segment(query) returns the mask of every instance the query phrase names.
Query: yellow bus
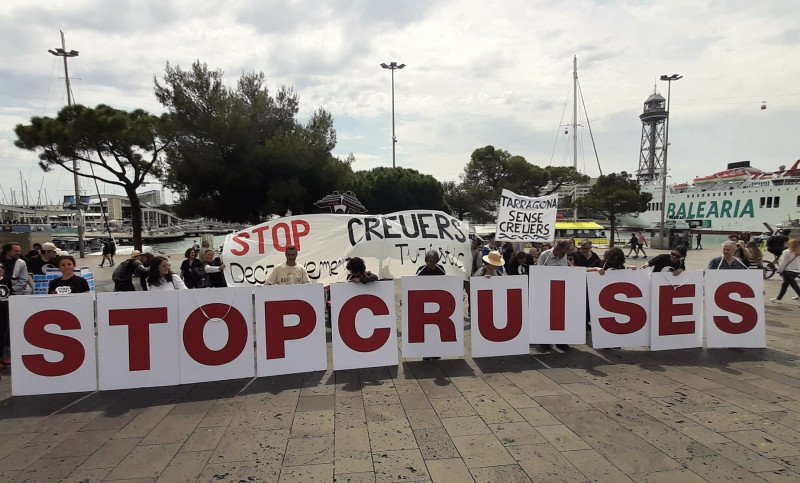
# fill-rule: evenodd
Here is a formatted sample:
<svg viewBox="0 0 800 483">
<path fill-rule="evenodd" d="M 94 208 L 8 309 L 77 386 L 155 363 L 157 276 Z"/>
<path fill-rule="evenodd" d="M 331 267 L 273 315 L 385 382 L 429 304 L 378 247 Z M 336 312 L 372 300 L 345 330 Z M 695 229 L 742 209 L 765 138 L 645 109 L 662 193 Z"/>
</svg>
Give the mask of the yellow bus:
<svg viewBox="0 0 800 483">
<path fill-rule="evenodd" d="M 602 225 L 592 222 L 572 222 L 556 221 L 555 237 L 556 241 L 565 240 L 569 238 L 573 238 L 578 246 L 583 239 L 589 239 L 594 246 L 599 246 L 608 247 L 609 241 L 605 229 Z"/>
</svg>

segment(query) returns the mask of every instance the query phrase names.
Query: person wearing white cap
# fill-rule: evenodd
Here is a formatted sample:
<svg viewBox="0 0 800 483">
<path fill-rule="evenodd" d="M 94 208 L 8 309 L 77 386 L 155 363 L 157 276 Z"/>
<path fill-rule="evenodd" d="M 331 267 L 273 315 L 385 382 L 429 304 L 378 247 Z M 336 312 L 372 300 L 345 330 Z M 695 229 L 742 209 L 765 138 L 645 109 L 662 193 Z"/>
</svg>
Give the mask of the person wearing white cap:
<svg viewBox="0 0 800 483">
<path fill-rule="evenodd" d="M 477 277 L 482 276 L 488 278 L 495 276 L 501 276 L 504 274 L 497 268 L 504 265 L 504 260 L 499 251 L 494 250 L 489 252 L 487 255 L 483 256 L 484 266 L 478 269 L 473 275 Z"/>
<path fill-rule="evenodd" d="M 139 275 L 143 273 L 147 274 L 147 267 L 145 267 L 139 257 L 143 254 L 138 250 L 133 250 L 129 259 L 119 264 L 112 274 L 112 279 L 115 285 L 114 292 L 129 291 L 135 291 L 133 280 L 134 274 Z"/>
<path fill-rule="evenodd" d="M 54 264 L 58 254 L 58 250 L 54 244 L 50 242 L 42 244 L 40 255 L 30 257 L 27 263 L 29 284 L 33 288 L 33 275 L 45 275 L 46 270 L 49 269 L 56 268 Z"/>
</svg>

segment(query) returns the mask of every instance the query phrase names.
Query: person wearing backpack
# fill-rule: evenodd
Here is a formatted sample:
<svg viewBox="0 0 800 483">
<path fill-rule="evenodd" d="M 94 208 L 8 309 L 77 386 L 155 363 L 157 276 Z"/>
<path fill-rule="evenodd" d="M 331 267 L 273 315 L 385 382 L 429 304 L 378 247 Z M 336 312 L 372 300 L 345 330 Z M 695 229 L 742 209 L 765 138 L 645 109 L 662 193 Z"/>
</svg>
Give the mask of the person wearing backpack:
<svg viewBox="0 0 800 483">
<path fill-rule="evenodd" d="M 140 259 L 142 255 L 140 251 L 134 250 L 131 254 L 130 258 L 119 264 L 112 274 L 112 280 L 114 283 L 114 292 L 131 291 L 135 291 L 133 280 L 134 274 L 139 275 L 147 272 Z"/>
<path fill-rule="evenodd" d="M 782 254 L 786 245 L 789 240 L 788 236 L 791 231 L 787 229 L 783 229 L 779 234 L 773 235 L 768 238 L 766 244 L 767 251 L 774 255 L 777 260 Z"/>
</svg>

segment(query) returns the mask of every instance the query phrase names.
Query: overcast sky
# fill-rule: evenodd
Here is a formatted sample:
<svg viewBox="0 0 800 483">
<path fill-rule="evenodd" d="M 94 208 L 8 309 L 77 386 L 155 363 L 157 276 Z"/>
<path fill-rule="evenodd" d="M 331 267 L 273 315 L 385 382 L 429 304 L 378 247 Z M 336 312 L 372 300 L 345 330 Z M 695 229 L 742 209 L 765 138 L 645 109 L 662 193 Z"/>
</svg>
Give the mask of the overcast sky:
<svg viewBox="0 0 800 483">
<path fill-rule="evenodd" d="M 392 165 L 391 132 L 391 75 L 378 64 L 393 61 L 407 65 L 395 73 L 397 164 L 446 180 L 457 179 L 475 148 L 491 145 L 522 156 L 535 165 L 572 165 L 571 146 L 567 145 L 564 125 L 571 122 L 572 58 L 577 55 L 579 81 L 603 173 L 637 170 L 642 126 L 638 117 L 655 86 L 666 98 L 667 84 L 655 80 L 662 74 L 683 74 L 684 78 L 672 85 L 669 166 L 675 183 L 724 169 L 727 162 L 748 160 L 767 171 L 800 158 L 800 25 L 800 1 L 567 1 L 326 1 L 75 1 L 7 0 L 0 3 L 0 176 L 0 203 L 11 200 L 11 189 L 20 203 L 20 171 L 32 195 L 59 199 L 72 190 L 72 177 L 63 169 L 43 174 L 34 154 L 14 147 L 13 127 L 35 116 L 54 116 L 66 103 L 62 61 L 46 51 L 60 46 L 59 30 L 65 31 L 67 47 L 81 53 L 69 61 L 75 101 L 92 107 L 103 102 L 122 109 L 142 108 L 157 114 L 163 110 L 153 95 L 153 76 L 162 77 L 166 62 L 186 68 L 197 59 L 224 71 L 229 86 L 244 72 L 264 71 L 271 89 L 287 83 L 300 95 L 302 119 L 321 106 L 333 113 L 338 139 L 335 155 L 355 154 L 354 170 Z M 592 176 L 599 175 L 585 117 L 581 112 L 578 169 Z M 95 193 L 86 181 L 83 190 Z"/>
</svg>

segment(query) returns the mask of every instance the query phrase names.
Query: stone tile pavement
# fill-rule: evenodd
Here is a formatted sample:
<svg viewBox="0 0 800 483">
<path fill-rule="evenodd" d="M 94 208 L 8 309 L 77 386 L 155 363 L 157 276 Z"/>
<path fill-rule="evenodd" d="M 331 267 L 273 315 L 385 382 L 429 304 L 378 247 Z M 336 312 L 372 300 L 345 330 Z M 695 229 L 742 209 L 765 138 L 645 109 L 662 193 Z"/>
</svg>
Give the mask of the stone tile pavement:
<svg viewBox="0 0 800 483">
<path fill-rule="evenodd" d="M 691 350 L 652 352 L 643 349 L 597 350 L 579 345 L 566 352 L 532 350 L 530 355 L 484 359 L 445 359 L 438 361 L 406 361 L 397 367 L 304 374 L 146 389 L 12 398 L 7 370 L 0 384 L 0 481 L 104 481 L 157 482 L 211 481 L 350 482 L 395 481 L 477 482 L 556 481 L 800 481 L 800 307 L 786 298 L 782 305 L 767 304 L 767 349 Z M 780 282 L 766 281 L 767 298 L 775 295 Z"/>
</svg>

